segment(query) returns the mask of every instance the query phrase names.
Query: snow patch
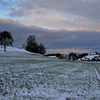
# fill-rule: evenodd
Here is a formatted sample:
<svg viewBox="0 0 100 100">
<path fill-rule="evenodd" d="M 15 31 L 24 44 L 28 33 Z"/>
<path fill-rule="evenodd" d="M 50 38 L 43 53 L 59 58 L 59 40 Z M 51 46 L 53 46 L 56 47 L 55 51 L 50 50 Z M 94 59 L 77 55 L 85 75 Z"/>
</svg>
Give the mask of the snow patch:
<svg viewBox="0 0 100 100">
<path fill-rule="evenodd" d="M 6 51 L 10 51 L 21 52 L 25 53 L 34 54 L 41 55 L 41 54 L 29 52 L 24 49 L 14 48 L 16 47 L 11 47 L 7 46 L 6 49 Z M 4 52 L 4 48 L 0 47 L 0 53 L 5 53 L 7 52 Z"/>
<path fill-rule="evenodd" d="M 49 56 L 47 57 L 54 58 L 58 58 L 55 56 Z"/>
</svg>

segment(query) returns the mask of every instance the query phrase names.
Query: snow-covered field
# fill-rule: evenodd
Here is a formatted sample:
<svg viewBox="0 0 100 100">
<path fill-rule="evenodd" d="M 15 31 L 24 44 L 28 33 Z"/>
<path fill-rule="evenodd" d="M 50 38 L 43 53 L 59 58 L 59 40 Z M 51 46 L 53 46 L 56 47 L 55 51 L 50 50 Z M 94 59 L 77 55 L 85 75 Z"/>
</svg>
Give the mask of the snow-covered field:
<svg viewBox="0 0 100 100">
<path fill-rule="evenodd" d="M 100 82 L 99 78 L 100 72 L 100 63 L 82 62 L 74 62 L 56 59 L 36 54 L 30 53 L 24 50 L 18 49 L 9 47 L 7 50 L 9 50 L 5 53 L 4 54 L 3 49 L 0 48 L 0 100 L 100 100 Z"/>
</svg>

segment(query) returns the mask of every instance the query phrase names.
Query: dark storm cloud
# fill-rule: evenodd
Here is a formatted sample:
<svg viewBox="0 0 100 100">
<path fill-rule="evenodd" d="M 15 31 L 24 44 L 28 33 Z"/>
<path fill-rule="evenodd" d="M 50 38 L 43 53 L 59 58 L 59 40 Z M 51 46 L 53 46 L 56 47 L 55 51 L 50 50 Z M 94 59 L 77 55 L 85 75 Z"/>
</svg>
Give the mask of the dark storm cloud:
<svg viewBox="0 0 100 100">
<path fill-rule="evenodd" d="M 48 13 L 48 9 L 54 9 L 61 12 L 62 13 L 66 15 L 67 13 L 67 15 L 70 14 L 74 15 L 81 16 L 91 19 L 95 20 L 99 20 L 100 10 L 100 0 L 27 0 L 23 1 L 17 0 L 14 5 L 16 5 L 11 7 L 12 8 L 17 7 L 17 10 L 15 11 L 10 9 L 11 11 L 10 16 L 15 17 L 19 17 L 20 12 L 21 11 L 23 10 L 23 12 L 20 16 L 23 16 L 28 14 L 28 12 L 30 12 L 34 9 L 41 8 L 39 9 L 43 8 L 47 10 Z M 3 2 L 2 4 L 5 2 L 1 1 Z M 81 18 L 80 20 L 82 20 Z"/>
<path fill-rule="evenodd" d="M 2 6 L 0 8 L 0 16 L 2 17 L 7 16 L 13 18 L 19 18 L 20 22 L 26 25 L 34 25 L 45 28 L 53 29 L 75 29 L 79 28 L 90 29 L 99 30 L 100 22 L 99 24 L 100 18 L 99 19 L 100 11 L 100 0 L 22 0 L 8 0 L 5 2 L 2 0 L 0 1 Z"/>
<path fill-rule="evenodd" d="M 26 16 L 26 13 L 24 10 L 13 10 L 13 8 L 10 9 L 14 12 L 12 13 L 10 13 L 9 16 L 16 17 L 14 16 L 19 17 Z M 29 11 L 27 14 L 30 14 Z"/>
<path fill-rule="evenodd" d="M 20 21 L 16 20 L 13 20 L 9 18 L 1 18 L 0 21 L 0 31 L 4 31 L 6 30 L 12 33 L 14 40 L 15 40 L 14 45 L 15 46 L 19 46 L 21 47 L 23 43 L 26 43 L 26 40 L 29 35 L 35 35 L 36 37 L 36 41 L 39 43 L 43 43 L 47 49 L 67 49 L 65 48 L 74 49 L 72 48 L 77 49 L 81 49 L 85 50 L 86 49 L 92 51 L 99 51 L 100 49 L 100 32 L 85 30 L 75 30 L 71 31 L 65 30 L 54 30 L 44 29 L 39 27 L 33 26 L 26 26 L 18 22 Z"/>
<path fill-rule="evenodd" d="M 8 9 L 11 10 L 11 14 L 10 12 L 9 16 L 14 17 L 20 17 L 25 16 L 31 14 L 31 10 L 35 8 L 32 4 L 31 2 L 27 2 L 23 1 L 25 2 L 21 1 L 23 2 L 18 1 L 20 2 L 17 1 L 15 2 L 17 6 L 11 7 Z M 17 8 L 17 9 L 14 8 L 18 7 Z"/>
<path fill-rule="evenodd" d="M 51 8 L 56 10 L 60 11 L 65 14 L 70 14 L 68 13 L 75 15 L 82 16 L 93 19 L 99 19 L 100 11 L 100 5 L 99 7 L 100 3 L 100 0 L 43 0 L 39 1 L 41 0 L 35 0 L 38 2 L 34 2 L 40 7 L 51 9 Z M 31 1 L 32 3 L 32 0 Z"/>
</svg>

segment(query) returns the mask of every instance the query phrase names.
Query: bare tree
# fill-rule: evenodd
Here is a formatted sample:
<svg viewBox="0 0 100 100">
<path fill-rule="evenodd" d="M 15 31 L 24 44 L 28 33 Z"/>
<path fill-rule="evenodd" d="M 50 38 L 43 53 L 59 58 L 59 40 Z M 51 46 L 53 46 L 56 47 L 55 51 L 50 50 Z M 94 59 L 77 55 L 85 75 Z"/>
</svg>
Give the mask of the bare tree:
<svg viewBox="0 0 100 100">
<path fill-rule="evenodd" d="M 34 35 L 30 35 L 27 39 L 27 43 L 26 50 L 32 52 L 43 54 L 46 52 L 45 48 L 42 43 L 39 45 L 38 44 L 35 39 L 35 36 Z"/>
<path fill-rule="evenodd" d="M 12 44 L 14 41 L 10 32 L 4 31 L 2 32 L 0 32 L 0 44 L 4 46 L 4 50 L 6 53 L 6 46 L 12 45 Z"/>
<path fill-rule="evenodd" d="M 33 43 L 36 43 L 35 36 L 34 35 L 30 35 L 27 39 L 27 44 L 28 46 L 32 46 Z"/>
<path fill-rule="evenodd" d="M 30 35 L 27 39 L 27 43 L 26 50 L 32 52 L 37 52 L 38 51 L 37 46 L 36 39 L 35 41 L 35 36 L 34 35 Z"/>
<path fill-rule="evenodd" d="M 39 46 L 38 46 L 40 54 L 45 54 L 46 50 L 43 44 L 41 42 Z"/>
</svg>

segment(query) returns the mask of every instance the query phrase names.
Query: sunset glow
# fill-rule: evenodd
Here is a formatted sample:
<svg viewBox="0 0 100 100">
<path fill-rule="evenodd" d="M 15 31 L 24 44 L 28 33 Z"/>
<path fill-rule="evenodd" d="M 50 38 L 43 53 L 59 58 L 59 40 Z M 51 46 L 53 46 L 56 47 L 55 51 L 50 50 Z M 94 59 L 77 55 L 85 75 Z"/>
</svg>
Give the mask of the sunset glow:
<svg viewBox="0 0 100 100">
<path fill-rule="evenodd" d="M 99 17 L 100 13 L 100 9 L 99 4 L 100 6 L 100 0 L 26 0 L 22 1 L 18 0 L 0 0 L 0 31 L 2 31 L 6 30 L 11 32 L 13 36 L 15 41 L 14 44 L 15 47 L 22 47 L 22 44 L 26 44 L 26 40 L 29 35 L 35 35 L 36 37 L 37 42 L 42 43 L 43 43 L 46 48 L 48 53 L 53 52 L 67 53 L 72 52 L 80 52 L 78 53 L 85 52 L 91 52 L 100 51 L 100 38 L 99 40 L 100 34 L 100 19 Z"/>
</svg>

